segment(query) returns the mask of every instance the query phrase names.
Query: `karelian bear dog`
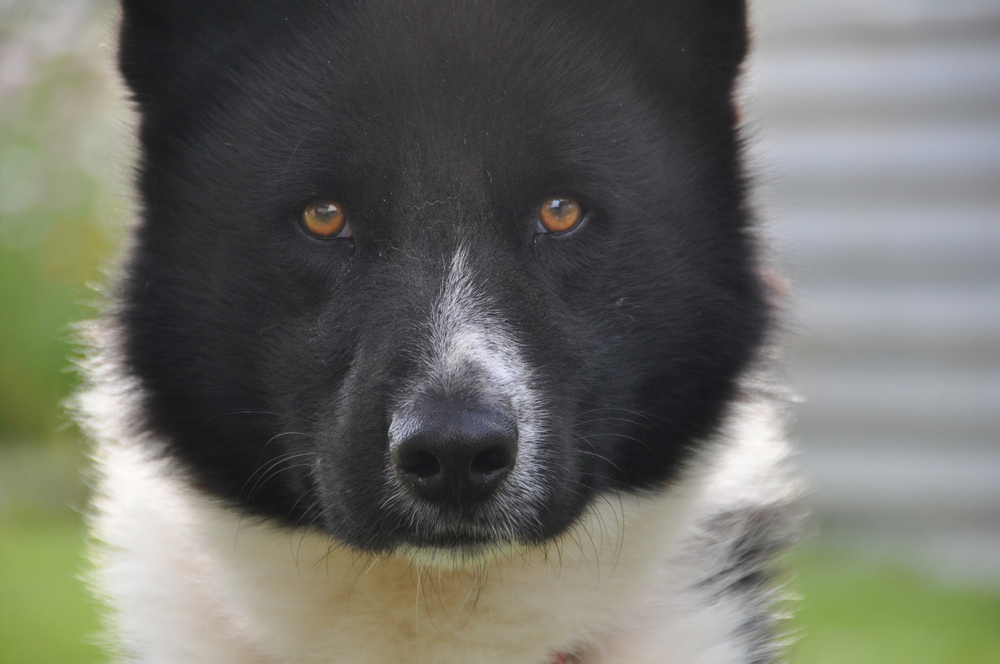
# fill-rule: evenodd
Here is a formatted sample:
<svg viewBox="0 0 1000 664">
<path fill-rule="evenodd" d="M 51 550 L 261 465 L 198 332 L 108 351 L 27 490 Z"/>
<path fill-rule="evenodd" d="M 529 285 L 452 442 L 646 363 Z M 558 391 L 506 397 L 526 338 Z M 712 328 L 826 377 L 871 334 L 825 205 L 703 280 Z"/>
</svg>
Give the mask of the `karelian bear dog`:
<svg viewBox="0 0 1000 664">
<path fill-rule="evenodd" d="M 748 45 L 743 0 L 124 0 L 118 63 L 139 112 L 138 217 L 104 317 L 91 327 L 90 384 L 77 400 L 81 418 L 96 442 L 94 585 L 109 605 L 109 630 L 123 661 L 163 664 L 338 664 L 765 663 L 780 649 L 770 562 L 795 535 L 797 486 L 785 466 L 780 394 L 770 386 L 774 309 L 749 208 L 732 90 Z"/>
</svg>

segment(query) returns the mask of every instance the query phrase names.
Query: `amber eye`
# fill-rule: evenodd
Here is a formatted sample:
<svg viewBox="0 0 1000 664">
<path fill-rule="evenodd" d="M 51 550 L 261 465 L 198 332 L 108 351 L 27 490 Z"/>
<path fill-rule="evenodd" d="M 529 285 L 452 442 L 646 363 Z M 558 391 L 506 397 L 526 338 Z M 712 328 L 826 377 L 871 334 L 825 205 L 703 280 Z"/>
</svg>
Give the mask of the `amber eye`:
<svg viewBox="0 0 1000 664">
<path fill-rule="evenodd" d="M 319 238 L 333 238 L 339 236 L 345 236 L 350 234 L 345 213 L 342 207 L 338 202 L 327 199 L 322 199 L 309 204 L 302 213 L 302 222 L 306 230 Z"/>
<path fill-rule="evenodd" d="M 546 200 L 542 203 L 539 215 L 540 225 L 549 233 L 561 233 L 569 231 L 578 224 L 582 216 L 580 206 L 575 199 L 566 197 L 553 197 Z"/>
</svg>

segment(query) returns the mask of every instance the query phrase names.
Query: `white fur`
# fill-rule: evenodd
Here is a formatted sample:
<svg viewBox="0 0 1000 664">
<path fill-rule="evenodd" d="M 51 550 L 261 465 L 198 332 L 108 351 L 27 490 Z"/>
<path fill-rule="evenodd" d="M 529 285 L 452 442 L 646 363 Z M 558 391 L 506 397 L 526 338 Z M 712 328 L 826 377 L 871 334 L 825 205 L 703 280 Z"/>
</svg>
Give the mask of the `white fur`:
<svg viewBox="0 0 1000 664">
<path fill-rule="evenodd" d="M 516 419 L 520 444 L 519 455 L 527 455 L 523 460 L 530 461 L 530 449 L 543 428 L 544 398 L 534 387 L 534 377 L 509 326 L 495 309 L 489 298 L 474 282 L 467 251 L 460 246 L 452 256 L 442 289 L 435 302 L 429 323 L 430 343 L 424 359 L 425 371 L 411 391 L 416 401 L 424 392 L 435 390 L 447 395 L 461 393 L 470 380 L 476 380 L 475 390 L 491 401 L 509 401 Z M 514 472 L 523 471 L 524 462 Z"/>
<path fill-rule="evenodd" d="M 397 405 L 396 414 L 403 414 L 430 392 L 454 398 L 470 393 L 477 395 L 486 404 L 509 406 L 517 424 L 518 446 L 515 463 L 506 480 L 513 490 L 496 496 L 501 512 L 511 514 L 518 512 L 512 496 L 541 498 L 546 479 L 538 476 L 543 465 L 537 461 L 538 442 L 545 425 L 543 394 L 535 388 L 533 374 L 510 327 L 496 311 L 490 299 L 474 282 L 467 251 L 460 246 L 451 257 L 441 290 L 434 303 L 428 325 L 429 341 L 422 357 L 422 370 L 407 391 L 408 401 Z M 405 510 L 429 532 L 440 523 L 440 512 L 435 506 L 412 500 L 406 493 L 397 493 L 388 500 L 395 502 L 407 502 Z M 400 551 L 411 558 L 428 561 L 459 563 L 466 558 L 464 552 L 457 557 L 438 550 L 408 548 Z M 513 524 L 497 518 L 491 526 L 499 540 L 512 540 Z M 390 440 L 397 437 L 399 418 L 394 419 L 389 428 Z M 535 518 L 530 514 L 520 510 L 520 519 Z M 545 509 L 542 505 L 533 506 L 535 510 Z"/>
<path fill-rule="evenodd" d="M 556 652 L 573 655 L 583 664 L 736 664 L 745 658 L 737 627 L 746 614 L 741 598 L 715 592 L 703 582 L 724 567 L 725 542 L 707 541 L 699 525 L 712 515 L 747 505 L 782 505 L 794 500 L 797 488 L 784 477 L 786 449 L 771 408 L 766 402 L 745 402 L 734 407 L 724 434 L 668 493 L 638 496 L 612 494 L 601 497 L 575 528 L 546 547 L 498 552 L 492 560 L 472 569 L 426 567 L 403 557 L 371 558 L 340 547 L 319 532 L 292 530 L 247 518 L 192 489 L 182 473 L 156 452 L 160 445 L 139 430 L 134 409 L 140 386 L 115 370 L 112 363 L 96 360 L 90 370 L 94 385 L 79 399 L 83 417 L 95 439 L 99 478 L 91 527 L 96 540 L 93 584 L 113 609 L 109 626 L 126 660 L 154 664 L 334 663 L 339 664 L 546 664 Z"/>
</svg>

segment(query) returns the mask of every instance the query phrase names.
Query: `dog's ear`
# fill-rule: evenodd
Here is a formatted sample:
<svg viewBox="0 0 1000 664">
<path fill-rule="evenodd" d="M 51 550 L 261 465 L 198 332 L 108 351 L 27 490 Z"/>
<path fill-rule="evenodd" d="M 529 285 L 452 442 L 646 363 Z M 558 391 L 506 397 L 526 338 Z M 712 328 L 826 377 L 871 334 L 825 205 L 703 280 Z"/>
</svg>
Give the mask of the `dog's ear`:
<svg viewBox="0 0 1000 664">
<path fill-rule="evenodd" d="M 297 9 L 298 1 L 262 0 L 254 2 L 244 2 L 237 0 L 122 0 L 122 18 L 119 39 L 118 63 L 122 75 L 142 108 L 146 112 L 183 103 L 184 97 L 222 73 L 236 69 L 241 55 L 240 49 L 261 46 L 256 39 L 267 26 L 281 26 Z"/>
<path fill-rule="evenodd" d="M 122 19 L 119 37 L 119 68 L 136 99 L 144 110 L 176 95 L 181 82 L 189 80 L 202 63 L 212 61 L 220 48 L 219 37 L 223 38 L 237 23 L 234 8 L 236 4 L 212 0 L 122 0 Z"/>
<path fill-rule="evenodd" d="M 613 37 L 616 43 L 630 47 L 638 56 L 640 65 L 649 78 L 670 87 L 679 82 L 728 94 L 748 49 L 747 9 L 745 0 L 621 0 L 615 3 L 604 0 L 586 0 L 595 20 L 594 29 L 615 30 Z"/>
<path fill-rule="evenodd" d="M 662 29 L 671 37 L 670 41 L 661 42 L 664 46 L 675 48 L 674 57 L 682 57 L 685 53 L 698 60 L 698 65 L 707 73 L 731 79 L 737 74 L 748 49 L 747 9 L 745 0 L 688 0 L 665 2 L 661 0 L 658 4 L 671 5 L 671 10 L 665 15 L 666 23 L 661 24 Z M 646 27 L 646 41 L 655 48 L 657 35 L 649 32 L 651 25 Z M 676 53 L 678 49 L 683 49 L 683 53 Z"/>
</svg>

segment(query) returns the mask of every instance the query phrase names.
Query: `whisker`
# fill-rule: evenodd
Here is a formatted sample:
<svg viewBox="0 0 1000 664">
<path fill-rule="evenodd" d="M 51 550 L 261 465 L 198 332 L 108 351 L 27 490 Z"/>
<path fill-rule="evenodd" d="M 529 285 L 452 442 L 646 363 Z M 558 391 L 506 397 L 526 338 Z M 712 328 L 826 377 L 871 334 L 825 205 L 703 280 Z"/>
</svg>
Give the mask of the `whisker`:
<svg viewBox="0 0 1000 664">
<path fill-rule="evenodd" d="M 216 420 L 221 418 L 239 415 L 263 415 L 298 421 L 313 425 L 317 424 L 314 421 L 299 417 L 281 413 L 259 410 L 239 410 L 220 414 L 207 419 L 202 422 L 200 426 L 204 426 Z"/>
<path fill-rule="evenodd" d="M 246 505 L 251 500 L 260 486 L 261 486 L 279 473 L 291 468 L 308 467 L 308 464 L 298 464 L 284 468 L 272 471 L 282 464 L 295 459 L 306 457 L 323 456 L 323 453 L 315 452 L 298 452 L 281 455 L 266 465 L 256 470 L 246 481 L 237 496 L 242 496 L 246 487 L 255 476 L 260 475 L 249 492 L 244 502 Z"/>
</svg>

